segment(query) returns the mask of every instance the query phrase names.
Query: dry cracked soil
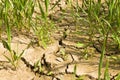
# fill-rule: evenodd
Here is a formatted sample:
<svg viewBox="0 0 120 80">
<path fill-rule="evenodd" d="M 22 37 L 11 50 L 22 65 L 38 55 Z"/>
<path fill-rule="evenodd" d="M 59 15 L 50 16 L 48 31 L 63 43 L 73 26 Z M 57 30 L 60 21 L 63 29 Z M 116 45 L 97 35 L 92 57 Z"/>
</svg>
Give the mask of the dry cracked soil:
<svg viewBox="0 0 120 80">
<path fill-rule="evenodd" d="M 18 69 L 14 70 L 12 65 L 8 62 L 4 55 L 9 56 L 10 56 L 10 53 L 6 50 L 1 42 L 0 43 L 0 80 L 80 80 L 78 79 L 80 76 L 84 79 L 79 79 L 82 80 L 97 80 L 98 74 L 98 69 L 100 54 L 96 49 L 95 47 L 91 45 L 87 47 L 76 45 L 79 43 L 81 43 L 85 45 L 89 44 L 89 36 L 86 34 L 88 30 L 87 29 L 87 28 L 83 26 L 79 23 L 77 23 L 77 26 L 81 26 L 76 29 L 76 25 L 73 20 L 69 15 L 69 11 L 65 13 L 64 12 L 65 17 L 59 22 L 56 21 L 56 25 L 59 26 L 55 32 L 52 36 L 53 42 L 46 47 L 45 49 L 39 46 L 34 45 L 27 46 L 31 43 L 32 37 L 29 37 L 23 34 L 21 34 L 12 37 L 12 41 L 11 45 L 13 50 L 15 50 L 18 54 L 25 50 L 24 53 L 18 63 L 17 68 Z M 120 72 L 120 68 L 119 70 L 120 65 L 117 65 L 113 63 L 109 66 L 109 72 L 111 76 L 111 78 Z M 59 12 L 53 14 L 52 17 L 52 19 L 57 20 L 61 15 L 62 14 L 61 11 L 57 11 Z M 106 62 L 106 60 L 104 59 L 102 71 L 103 72 L 101 77 L 103 78 L 104 77 L 104 73 Z M 66 38 L 61 40 L 61 37 L 63 37 L 63 32 L 67 31 L 67 36 Z M 34 65 L 38 62 L 39 62 L 39 66 L 35 67 Z M 77 34 L 77 32 L 81 33 L 81 35 Z M 3 35 L 2 37 L 5 38 L 7 38 Z"/>
</svg>

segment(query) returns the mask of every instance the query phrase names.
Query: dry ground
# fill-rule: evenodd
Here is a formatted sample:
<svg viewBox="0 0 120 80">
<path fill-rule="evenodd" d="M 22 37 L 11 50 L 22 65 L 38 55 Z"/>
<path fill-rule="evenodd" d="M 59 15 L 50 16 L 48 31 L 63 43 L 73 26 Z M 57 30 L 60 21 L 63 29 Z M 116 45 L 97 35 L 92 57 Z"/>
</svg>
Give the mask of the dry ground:
<svg viewBox="0 0 120 80">
<path fill-rule="evenodd" d="M 79 76 L 83 76 L 85 78 L 82 80 L 97 80 L 98 72 L 98 68 L 100 53 L 91 45 L 86 48 L 83 46 L 80 47 L 78 46 L 77 45 L 78 42 L 83 44 L 86 45 L 89 43 L 89 38 L 87 34 L 87 28 L 83 26 L 79 23 L 77 23 L 77 29 L 76 26 L 73 20 L 69 15 L 69 10 L 68 13 L 65 13 L 66 17 L 58 23 L 56 20 L 61 16 L 61 11 L 57 11 L 57 13 L 54 13 L 52 16 L 56 23 L 56 25 L 58 28 L 52 36 L 53 40 L 53 43 L 49 44 L 47 48 L 45 49 L 39 46 L 36 46 L 35 44 L 28 46 L 31 43 L 32 37 L 29 37 L 23 34 L 20 34 L 16 36 L 13 35 L 12 42 L 12 49 L 13 49 L 19 53 L 24 50 L 26 50 L 25 51 L 20 61 L 19 62 L 16 70 L 14 70 L 12 66 L 6 59 L 3 55 L 5 55 L 9 56 L 9 52 L 3 47 L 2 43 L 0 43 L 0 80 L 76 80 Z M 120 68 L 119 70 L 120 65 L 116 64 L 114 64 L 114 62 L 110 64 L 109 71 L 110 72 L 111 78 L 120 72 Z M 38 69 L 35 70 L 34 64 L 38 61 L 40 61 L 41 62 L 43 71 L 42 72 L 38 71 Z M 63 31 L 64 33 L 66 28 L 68 32 L 68 33 L 67 37 L 63 40 L 62 39 L 62 44 L 60 44 L 60 40 L 63 35 Z M 106 60 L 104 58 L 104 65 L 101 71 L 104 72 L 105 69 Z M 74 73 L 74 69 L 76 65 L 76 73 Z M 77 33 L 77 32 L 81 33 L 80 35 L 78 34 Z M 5 38 L 4 34 L 2 37 Z M 103 76 L 104 73 L 102 73 L 102 78 Z"/>
</svg>

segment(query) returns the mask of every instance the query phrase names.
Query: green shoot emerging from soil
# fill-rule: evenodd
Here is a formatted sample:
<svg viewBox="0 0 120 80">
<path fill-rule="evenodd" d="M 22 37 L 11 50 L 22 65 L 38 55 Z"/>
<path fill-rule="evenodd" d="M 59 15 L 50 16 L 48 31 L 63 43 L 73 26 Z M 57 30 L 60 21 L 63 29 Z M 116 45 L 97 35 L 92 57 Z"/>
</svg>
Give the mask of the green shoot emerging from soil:
<svg viewBox="0 0 120 80">
<path fill-rule="evenodd" d="M 12 64 L 15 69 L 17 68 L 18 62 L 21 58 L 24 52 L 24 50 L 19 54 L 15 52 L 15 51 L 11 49 L 11 47 L 7 42 L 3 40 L 2 42 L 4 47 L 5 48 L 9 51 L 10 55 L 10 57 L 9 57 L 5 55 L 4 54 L 5 58 L 9 61 L 8 62 Z"/>
<path fill-rule="evenodd" d="M 76 6 L 78 14 L 77 13 L 77 18 L 83 20 L 85 20 L 83 21 L 87 23 L 85 24 L 89 24 L 84 26 L 87 26 L 89 30 L 87 34 L 89 34 L 89 38 L 92 43 L 94 43 L 93 37 L 94 39 L 95 35 L 95 34 L 99 34 L 99 39 L 102 39 L 102 43 L 101 54 L 99 63 L 98 80 L 102 79 L 101 78 L 101 71 L 103 66 L 102 66 L 103 64 L 104 56 L 106 53 L 108 42 L 110 43 L 108 44 L 111 45 L 109 44 L 114 45 L 115 45 L 118 50 L 120 49 L 119 47 L 120 43 L 120 38 L 119 34 L 120 30 L 120 4 L 119 6 L 120 1 L 118 0 L 106 0 L 103 2 L 100 0 L 83 0 L 82 7 L 81 7 L 78 5 Z M 109 42 L 109 41 L 110 38 L 113 41 L 111 42 Z M 107 71 L 106 69 L 105 75 L 107 76 Z M 80 11 L 82 13 L 79 13 Z M 109 48 L 110 47 L 112 46 L 109 46 Z M 105 80 L 107 80 L 106 78 Z M 79 17 L 78 15 L 79 14 Z"/>
</svg>

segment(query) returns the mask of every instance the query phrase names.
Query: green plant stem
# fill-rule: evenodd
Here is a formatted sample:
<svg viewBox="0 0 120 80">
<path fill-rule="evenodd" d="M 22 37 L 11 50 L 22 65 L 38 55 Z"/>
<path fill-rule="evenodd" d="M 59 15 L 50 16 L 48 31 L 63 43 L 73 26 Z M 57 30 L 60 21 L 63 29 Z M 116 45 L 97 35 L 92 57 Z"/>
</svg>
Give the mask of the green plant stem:
<svg viewBox="0 0 120 80">
<path fill-rule="evenodd" d="M 106 46 L 105 48 L 106 44 L 106 38 L 104 38 L 102 49 L 102 53 L 101 53 L 99 66 L 98 75 L 98 80 L 102 80 L 100 79 L 101 73 L 101 72 L 103 61 L 104 55 L 106 51 L 105 52 Z"/>
<path fill-rule="evenodd" d="M 109 29 L 107 33 L 106 34 L 105 36 L 104 34 L 104 39 L 102 48 L 102 52 L 100 58 L 99 68 L 98 73 L 98 80 L 101 80 L 100 75 L 101 77 L 101 71 L 103 63 L 104 55 L 106 52 L 106 46 L 108 37 Z"/>
</svg>

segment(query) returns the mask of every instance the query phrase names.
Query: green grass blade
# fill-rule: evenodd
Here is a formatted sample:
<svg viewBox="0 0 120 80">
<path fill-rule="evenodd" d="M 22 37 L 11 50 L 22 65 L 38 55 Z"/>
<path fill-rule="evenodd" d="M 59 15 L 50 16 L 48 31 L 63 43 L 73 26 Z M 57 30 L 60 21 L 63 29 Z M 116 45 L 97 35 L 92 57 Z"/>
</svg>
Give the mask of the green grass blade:
<svg viewBox="0 0 120 80">
<path fill-rule="evenodd" d="M 74 75 L 76 75 L 77 67 L 76 63 L 74 66 Z"/>
<path fill-rule="evenodd" d="M 7 42 L 3 40 L 2 41 L 4 48 L 5 48 L 11 52 L 11 48 Z"/>
<path fill-rule="evenodd" d="M 49 1 L 50 0 L 45 0 L 45 1 L 46 13 L 48 13 Z"/>
<path fill-rule="evenodd" d="M 43 8 L 42 7 L 41 3 L 39 2 L 41 1 L 38 1 L 39 7 L 42 17 L 42 18 L 46 20 L 46 15 Z"/>
<path fill-rule="evenodd" d="M 11 63 L 12 61 L 8 56 L 4 55 L 7 60 Z"/>
<path fill-rule="evenodd" d="M 98 80 L 101 80 L 100 75 L 101 77 L 101 70 L 102 68 L 104 55 L 106 51 L 106 46 L 105 48 L 106 44 L 106 39 L 104 39 L 102 48 L 102 52 L 100 58 L 99 68 L 98 73 Z"/>
<path fill-rule="evenodd" d="M 7 31 L 8 43 L 10 47 L 11 39 L 11 30 L 9 24 L 7 27 Z"/>
<path fill-rule="evenodd" d="M 11 59 L 5 55 L 4 56 L 8 61 L 10 63 L 16 68 L 16 67 L 13 61 L 11 60 L 13 59 Z"/>
<path fill-rule="evenodd" d="M 57 6 L 55 5 L 59 5 L 57 4 L 62 0 L 58 0 L 53 6 L 50 10 L 52 10 Z"/>
<path fill-rule="evenodd" d="M 110 75 L 108 70 L 109 64 L 108 60 L 107 62 L 104 74 L 104 80 L 110 80 Z"/>
<path fill-rule="evenodd" d="M 115 79 L 116 80 L 120 80 L 120 72 Z"/>
<path fill-rule="evenodd" d="M 18 60 L 21 58 L 24 52 L 24 49 L 18 57 Z"/>
<path fill-rule="evenodd" d="M 14 62 L 16 61 L 18 57 L 17 58 L 17 54 L 13 49 L 13 57 L 12 55 L 13 59 L 13 63 Z"/>
</svg>

